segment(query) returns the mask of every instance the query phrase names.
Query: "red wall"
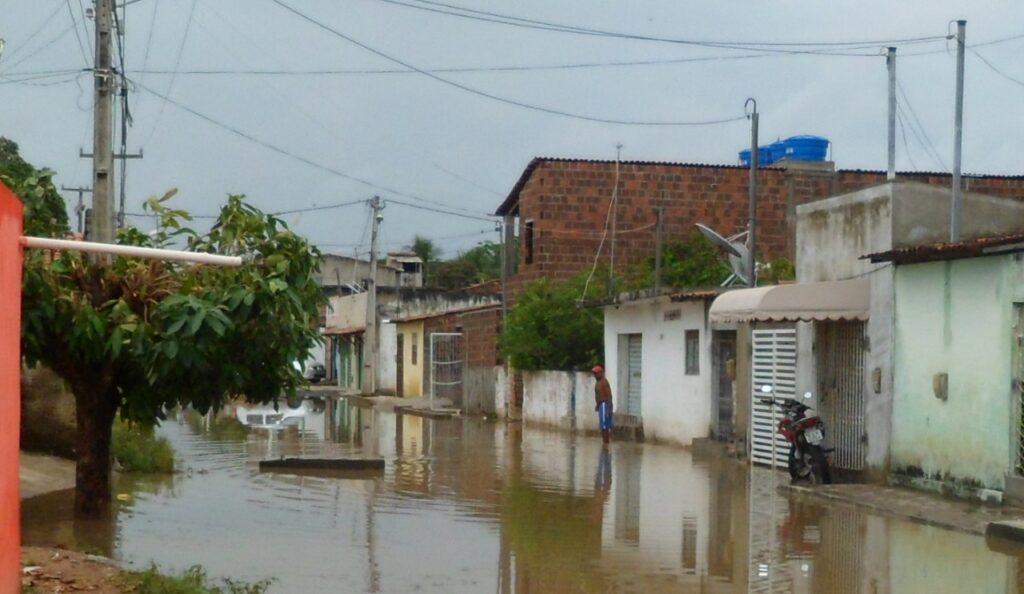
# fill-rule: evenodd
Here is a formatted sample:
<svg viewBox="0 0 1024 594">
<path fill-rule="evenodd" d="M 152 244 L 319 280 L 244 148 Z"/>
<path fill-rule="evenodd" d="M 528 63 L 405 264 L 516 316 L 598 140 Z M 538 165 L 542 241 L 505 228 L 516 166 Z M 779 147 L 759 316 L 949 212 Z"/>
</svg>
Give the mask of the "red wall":
<svg viewBox="0 0 1024 594">
<path fill-rule="evenodd" d="M 3 403 L 4 412 L 0 417 L 0 594 L 15 594 L 21 591 L 19 465 L 20 381 L 21 286 L 22 254 L 21 244 L 23 204 L 0 182 L 0 313 L 0 398 L 6 399 Z"/>
</svg>

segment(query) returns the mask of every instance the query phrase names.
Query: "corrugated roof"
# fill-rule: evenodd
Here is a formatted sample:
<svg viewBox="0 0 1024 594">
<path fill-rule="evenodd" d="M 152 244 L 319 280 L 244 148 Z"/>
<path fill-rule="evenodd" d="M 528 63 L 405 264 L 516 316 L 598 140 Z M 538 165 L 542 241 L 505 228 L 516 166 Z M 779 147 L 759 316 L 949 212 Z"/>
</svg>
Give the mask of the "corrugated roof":
<svg viewBox="0 0 1024 594">
<path fill-rule="evenodd" d="M 557 157 L 535 157 L 529 163 L 507 196 L 495 212 L 495 216 L 504 216 L 511 213 L 518 202 L 520 192 L 529 180 L 535 170 L 540 164 L 549 162 L 564 163 L 596 163 L 614 165 L 616 160 Z M 664 161 L 640 161 L 618 161 L 624 165 L 662 166 L 727 169 L 748 169 L 747 166 L 735 164 L 722 164 Z M 951 173 L 945 172 L 917 171 L 898 171 L 896 176 L 911 177 L 951 177 Z M 1024 174 L 1007 175 L 991 174 L 963 174 L 962 178 L 987 179 L 997 178 L 1006 179 L 1024 179 Z M 835 173 L 885 175 L 885 170 L 861 169 L 838 169 Z M 772 170 L 785 170 L 785 167 L 773 166 L 766 166 L 759 169 Z"/>
<path fill-rule="evenodd" d="M 956 242 L 942 242 L 899 248 L 885 252 L 871 254 L 861 257 L 874 263 L 887 262 L 902 264 L 971 258 L 999 254 L 1020 252 L 1024 251 L 1024 232 L 1007 235 L 981 238 Z"/>
<path fill-rule="evenodd" d="M 698 289 L 679 291 L 670 295 L 670 301 L 674 302 L 695 301 L 712 299 L 717 297 L 729 289 L 723 288 L 710 288 L 708 289 Z"/>
<path fill-rule="evenodd" d="M 481 305 L 473 306 L 450 310 L 416 315 L 407 317 L 392 317 L 391 320 L 394 323 L 402 323 L 420 321 L 433 318 L 476 312 L 491 309 L 496 309 L 501 307 L 501 303 L 489 303 Z"/>
</svg>

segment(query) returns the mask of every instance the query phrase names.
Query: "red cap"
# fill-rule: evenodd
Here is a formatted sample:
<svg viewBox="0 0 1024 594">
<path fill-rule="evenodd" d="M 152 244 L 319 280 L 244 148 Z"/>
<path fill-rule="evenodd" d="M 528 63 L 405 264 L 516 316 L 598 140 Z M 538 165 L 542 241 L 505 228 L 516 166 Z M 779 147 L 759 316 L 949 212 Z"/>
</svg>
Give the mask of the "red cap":
<svg viewBox="0 0 1024 594">
<path fill-rule="evenodd" d="M 600 365 L 595 365 L 592 369 L 593 374 L 594 373 L 599 373 L 604 371 L 604 368 Z"/>
</svg>

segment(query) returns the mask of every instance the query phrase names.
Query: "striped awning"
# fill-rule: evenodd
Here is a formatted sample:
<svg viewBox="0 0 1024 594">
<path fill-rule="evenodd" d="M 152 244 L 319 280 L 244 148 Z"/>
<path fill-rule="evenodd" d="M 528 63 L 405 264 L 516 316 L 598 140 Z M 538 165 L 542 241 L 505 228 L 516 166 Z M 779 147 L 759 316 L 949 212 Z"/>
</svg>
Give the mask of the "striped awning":
<svg viewBox="0 0 1024 594">
<path fill-rule="evenodd" d="M 781 285 L 735 290 L 724 293 L 713 302 L 709 314 L 709 322 L 773 322 L 867 320 L 869 316 L 870 294 L 870 281 L 866 278 L 851 280 Z"/>
</svg>

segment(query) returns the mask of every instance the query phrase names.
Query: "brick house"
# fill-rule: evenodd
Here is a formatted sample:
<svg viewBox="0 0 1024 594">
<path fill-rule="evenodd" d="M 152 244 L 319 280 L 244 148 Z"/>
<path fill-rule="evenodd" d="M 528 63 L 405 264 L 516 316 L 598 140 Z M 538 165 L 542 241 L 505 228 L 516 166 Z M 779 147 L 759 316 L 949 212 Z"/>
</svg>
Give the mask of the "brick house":
<svg viewBox="0 0 1024 594">
<path fill-rule="evenodd" d="M 616 175 L 616 161 L 538 157 L 531 161 L 495 214 L 505 218 L 507 246 L 515 246 L 514 235 L 519 236 L 518 253 L 508 255 L 509 270 L 508 291 L 510 304 L 524 283 L 540 278 L 564 279 L 592 266 L 602 237 Z M 706 224 L 722 233 L 731 234 L 745 230 L 748 217 L 749 169 L 743 166 L 629 161 L 618 162 L 619 179 L 615 266 L 620 270 L 654 256 L 656 208 L 664 208 L 663 232 L 665 241 L 686 239 L 698 223 Z M 782 161 L 758 171 L 758 260 L 763 261 L 794 256 L 796 209 L 798 205 L 885 182 L 885 171 L 836 170 L 831 162 Z M 1024 176 L 964 175 L 965 190 L 1003 197 L 1024 198 Z M 900 178 L 934 185 L 951 186 L 951 175 L 937 173 L 900 174 Z M 601 261 L 608 262 L 610 236 L 602 250 Z"/>
</svg>

